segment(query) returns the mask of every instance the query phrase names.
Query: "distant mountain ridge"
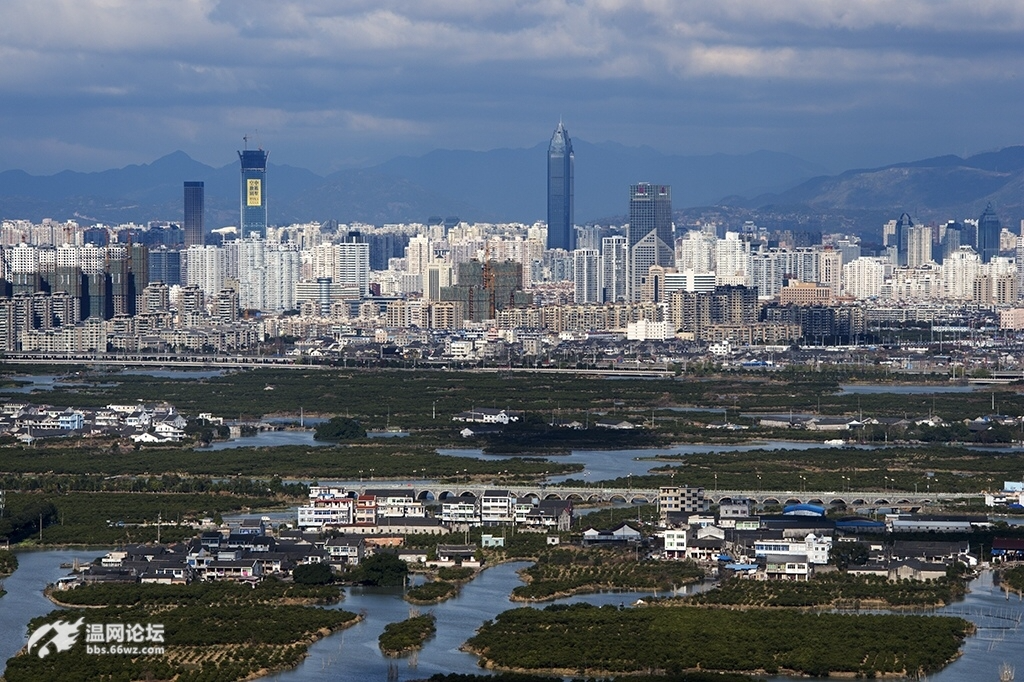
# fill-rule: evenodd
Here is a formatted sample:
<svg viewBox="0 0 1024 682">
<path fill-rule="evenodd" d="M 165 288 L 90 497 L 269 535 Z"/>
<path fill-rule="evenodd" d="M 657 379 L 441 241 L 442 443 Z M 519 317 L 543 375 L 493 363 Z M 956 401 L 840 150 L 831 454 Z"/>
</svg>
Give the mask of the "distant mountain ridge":
<svg viewBox="0 0 1024 682">
<path fill-rule="evenodd" d="M 424 221 L 431 215 L 458 215 L 468 220 L 533 222 L 546 219 L 546 143 L 527 149 L 498 149 L 485 152 L 438 150 L 419 157 L 399 157 L 370 168 L 340 171 L 323 177 L 305 169 L 269 164 L 267 185 L 268 208 L 273 224 L 330 219 L 374 223 Z M 182 219 L 182 181 L 205 181 L 209 227 L 237 223 L 239 174 L 236 162 L 214 169 L 178 151 L 146 164 L 91 173 L 67 171 L 48 176 L 34 176 L 18 170 L 0 172 L 0 217 L 39 220 L 45 217 L 116 222 Z M 693 157 L 663 155 L 650 148 L 630 148 L 612 143 L 592 144 L 576 139 L 576 216 L 581 222 L 628 212 L 628 185 L 643 180 L 673 185 L 675 206 L 714 203 L 720 196 L 783 190 L 822 172 L 820 168 L 792 156 L 771 152 Z"/>
<path fill-rule="evenodd" d="M 919 221 L 976 218 L 990 202 L 1005 223 L 1024 216 L 1024 146 L 1014 146 L 963 158 L 950 155 L 870 169 L 851 170 L 835 176 L 824 176 L 813 178 L 782 193 L 761 195 L 741 202 L 748 207 L 780 206 L 804 206 L 809 209 L 889 211 L 896 216 L 905 211 Z"/>
<path fill-rule="evenodd" d="M 1004 220 L 1024 215 L 1024 145 L 967 157 L 943 156 L 871 169 L 850 170 L 835 176 L 824 175 L 821 168 L 791 155 L 765 151 L 741 155 L 680 156 L 663 154 L 649 147 L 633 147 L 575 139 L 576 217 L 578 223 L 624 216 L 628 210 L 628 185 L 642 180 L 672 185 L 674 208 L 726 205 L 751 209 L 787 207 L 796 212 L 879 211 L 897 216 L 905 210 L 919 220 L 976 217 L 990 201 Z M 546 142 L 527 149 L 499 149 L 487 151 L 437 150 L 418 157 L 398 157 L 370 168 L 339 171 L 323 177 L 303 168 L 270 164 L 267 186 L 270 219 L 275 225 L 311 220 L 373 223 L 425 221 L 431 215 L 458 215 L 469 221 L 543 221 L 546 217 Z M 34 176 L 19 170 L 0 172 L 0 218 L 39 220 L 45 217 L 114 223 L 182 219 L 182 183 L 187 180 L 205 181 L 208 228 L 238 223 L 239 172 L 236 160 L 214 169 L 178 151 L 149 163 L 92 173 L 65 171 L 49 176 Z"/>
</svg>

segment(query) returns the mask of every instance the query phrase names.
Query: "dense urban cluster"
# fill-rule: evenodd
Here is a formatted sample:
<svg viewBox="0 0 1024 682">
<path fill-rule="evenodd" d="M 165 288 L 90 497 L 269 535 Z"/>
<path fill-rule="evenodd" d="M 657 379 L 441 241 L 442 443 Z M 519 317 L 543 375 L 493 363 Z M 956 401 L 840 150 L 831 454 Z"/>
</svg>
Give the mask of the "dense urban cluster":
<svg viewBox="0 0 1024 682">
<path fill-rule="evenodd" d="M 852 234 L 763 229 L 751 220 L 736 225 L 720 217 L 674 222 L 670 186 L 642 182 L 623 189 L 624 225 L 573 223 L 574 154 L 567 130 L 560 123 L 549 150 L 548 221 L 532 224 L 468 223 L 454 217 L 382 226 L 331 222 L 275 226 L 268 223 L 266 151 L 240 151 L 242 180 L 239 225 L 206 230 L 203 182 L 184 181 L 184 221 L 113 225 L 5 220 L 0 227 L 0 350 L 51 353 L 133 351 L 213 353 L 259 350 L 269 342 L 285 342 L 294 354 L 333 355 L 370 343 L 396 347 L 441 346 L 440 357 L 476 358 L 497 341 L 516 346 L 525 356 L 540 356 L 557 343 L 590 337 L 744 345 L 869 341 L 880 326 L 923 321 L 954 334 L 967 334 L 997 317 L 1002 329 L 1024 329 L 1024 308 L 1018 307 L 1024 244 L 989 207 L 978 217 L 922 226 L 906 213 L 882 226 L 881 244 L 868 244 Z"/>
</svg>

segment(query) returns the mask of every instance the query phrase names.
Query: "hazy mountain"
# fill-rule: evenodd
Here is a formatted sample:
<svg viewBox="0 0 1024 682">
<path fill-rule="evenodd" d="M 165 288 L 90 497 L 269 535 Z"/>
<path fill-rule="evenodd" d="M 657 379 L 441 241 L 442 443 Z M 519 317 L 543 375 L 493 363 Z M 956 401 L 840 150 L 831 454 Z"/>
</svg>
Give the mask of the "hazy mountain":
<svg viewBox="0 0 1024 682">
<path fill-rule="evenodd" d="M 546 143 L 527 149 L 501 149 L 484 152 L 438 150 L 420 157 L 400 157 L 371 168 L 337 172 L 325 178 L 305 169 L 269 164 L 267 188 L 271 221 L 279 224 L 297 221 L 332 219 L 376 223 L 424 220 L 431 215 L 458 215 L 468 220 L 515 220 L 529 222 L 546 219 Z M 33 176 L 18 170 L 0 173 L 0 217 L 39 220 L 45 217 L 113 222 L 182 219 L 182 181 L 205 181 L 209 227 L 237 223 L 239 173 L 234 161 L 217 169 L 198 162 L 179 151 L 147 164 L 91 173 L 66 171 L 50 176 Z M 729 194 L 749 196 L 766 191 L 780 191 L 821 172 L 819 168 L 786 154 L 761 152 L 740 156 L 718 155 L 699 157 L 667 156 L 648 148 L 630 148 L 611 143 L 595 144 L 574 140 L 576 153 L 576 215 L 579 222 L 628 212 L 627 185 L 642 180 L 672 185 L 676 207 L 709 203 Z"/>
<path fill-rule="evenodd" d="M 1004 222 L 1024 215 L 1024 145 L 962 158 L 955 156 L 945 156 L 871 169 L 851 170 L 836 176 L 816 177 L 780 194 L 759 196 L 741 203 L 751 207 L 801 205 L 811 209 L 887 211 L 896 217 L 905 210 L 920 221 L 971 218 L 977 218 L 990 201 Z"/>
<path fill-rule="evenodd" d="M 946 156 L 872 169 L 851 170 L 836 176 L 821 175 L 821 169 L 794 156 L 764 151 L 743 155 L 678 156 L 662 154 L 648 147 L 632 148 L 613 143 L 594 144 L 574 139 L 576 183 L 576 218 L 579 223 L 628 213 L 628 185 L 641 180 L 672 185 L 674 208 L 725 205 L 756 211 L 766 209 L 782 215 L 808 213 L 820 215 L 859 211 L 872 216 L 909 212 L 919 220 L 973 217 L 990 201 L 1005 221 L 1024 213 L 1024 146 L 963 158 Z M 374 223 L 421 221 L 432 215 L 457 215 L 467 220 L 532 222 L 546 219 L 546 142 L 529 149 L 500 149 L 483 152 L 440 150 L 417 157 L 399 157 L 367 169 L 341 171 L 324 177 L 305 169 L 270 164 L 267 184 L 270 218 L 275 225 L 309 220 Z M 33 176 L 18 170 L 0 173 L 0 217 L 39 220 L 45 217 L 109 222 L 182 220 L 182 181 L 197 180 L 206 182 L 207 225 L 211 228 L 237 223 L 239 171 L 235 160 L 215 169 L 176 151 L 151 163 L 92 173 L 66 171 L 50 176 Z"/>
</svg>

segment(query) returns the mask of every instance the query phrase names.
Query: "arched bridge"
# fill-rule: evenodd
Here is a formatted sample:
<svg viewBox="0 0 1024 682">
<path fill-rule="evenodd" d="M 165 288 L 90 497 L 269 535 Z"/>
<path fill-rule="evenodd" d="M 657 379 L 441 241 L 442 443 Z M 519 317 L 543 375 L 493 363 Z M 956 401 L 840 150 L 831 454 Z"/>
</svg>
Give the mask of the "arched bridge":
<svg viewBox="0 0 1024 682">
<path fill-rule="evenodd" d="M 828 507 L 838 506 L 861 507 L 914 507 L 949 501 L 969 496 L 965 494 L 930 492 L 915 493 L 887 490 L 861 491 L 731 490 L 705 490 L 704 498 L 713 505 L 746 498 L 756 504 L 785 506 L 792 504 L 812 504 Z M 581 503 L 657 504 L 659 489 L 621 487 L 536 485 L 504 486 L 459 485 L 436 483 L 412 489 L 417 500 L 424 501 L 442 501 L 460 498 L 479 498 L 488 490 L 507 490 L 517 497 L 547 500 L 570 500 Z"/>
</svg>

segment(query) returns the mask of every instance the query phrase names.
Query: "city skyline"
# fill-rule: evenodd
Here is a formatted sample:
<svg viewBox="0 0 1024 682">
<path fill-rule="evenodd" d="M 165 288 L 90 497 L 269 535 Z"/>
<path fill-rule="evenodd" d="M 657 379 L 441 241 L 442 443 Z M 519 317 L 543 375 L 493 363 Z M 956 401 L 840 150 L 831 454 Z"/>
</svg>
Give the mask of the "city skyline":
<svg viewBox="0 0 1024 682">
<path fill-rule="evenodd" d="M 5 100 L 0 150 L 4 166 L 42 175 L 66 169 L 89 171 L 141 163 L 178 148 L 207 163 L 224 158 L 241 134 L 252 134 L 284 163 L 326 172 L 370 166 L 401 155 L 422 155 L 434 149 L 528 148 L 561 115 L 582 139 L 652 146 L 669 155 L 742 154 L 766 149 L 795 155 L 833 171 L 947 154 L 966 155 L 1020 143 L 1017 126 L 1024 104 L 1016 83 L 1024 8 L 1010 0 L 960 5 L 914 1 L 886 7 L 867 2 L 765 4 L 742 0 L 719 5 L 696 3 L 448 3 L 440 7 L 401 2 L 331 4 L 274 3 L 255 12 L 230 4 L 91 2 L 65 4 L 14 2 L 0 8 L 6 56 L 0 69 L 0 94 Z"/>
</svg>

